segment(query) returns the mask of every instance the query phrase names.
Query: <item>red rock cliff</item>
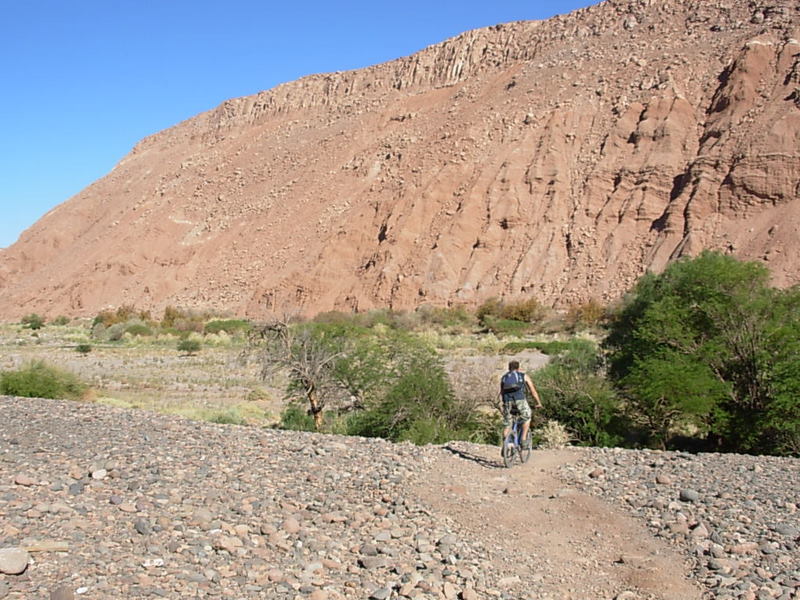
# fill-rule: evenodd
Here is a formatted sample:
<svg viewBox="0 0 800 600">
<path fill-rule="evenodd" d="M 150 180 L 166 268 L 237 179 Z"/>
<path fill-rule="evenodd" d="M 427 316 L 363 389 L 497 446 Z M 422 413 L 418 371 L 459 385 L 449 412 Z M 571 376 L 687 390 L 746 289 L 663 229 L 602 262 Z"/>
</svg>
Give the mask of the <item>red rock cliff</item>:
<svg viewBox="0 0 800 600">
<path fill-rule="evenodd" d="M 0 256 L 0 315 L 9 318 L 28 313 L 91 315 L 104 307 L 128 304 L 160 310 L 167 304 L 224 309 L 254 317 L 298 307 L 310 312 L 333 309 L 410 308 L 422 303 L 478 302 L 489 296 L 533 295 L 550 304 L 617 298 L 647 269 L 657 270 L 676 257 L 711 248 L 766 262 L 779 286 L 800 282 L 800 42 L 800 7 L 792 0 L 607 0 L 598 5 L 544 22 L 512 23 L 466 33 L 408 57 L 358 71 L 311 76 L 247 98 L 239 98 L 142 141 L 111 173 L 46 215 Z"/>
</svg>

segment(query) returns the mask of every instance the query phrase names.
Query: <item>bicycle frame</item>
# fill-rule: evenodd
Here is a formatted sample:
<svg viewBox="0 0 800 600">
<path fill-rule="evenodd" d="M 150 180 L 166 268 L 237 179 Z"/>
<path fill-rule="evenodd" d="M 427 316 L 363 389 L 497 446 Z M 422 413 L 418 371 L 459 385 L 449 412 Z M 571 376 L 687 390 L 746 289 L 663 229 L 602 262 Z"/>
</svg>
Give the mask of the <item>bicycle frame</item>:
<svg viewBox="0 0 800 600">
<path fill-rule="evenodd" d="M 531 433 L 529 429 L 528 436 L 527 445 L 524 445 L 525 440 L 522 439 L 523 421 L 518 415 L 514 415 L 511 430 L 503 443 L 503 459 L 505 466 L 510 468 L 514 462 L 514 458 L 517 457 L 521 463 L 525 463 L 530 458 L 531 450 L 530 437 Z"/>
</svg>

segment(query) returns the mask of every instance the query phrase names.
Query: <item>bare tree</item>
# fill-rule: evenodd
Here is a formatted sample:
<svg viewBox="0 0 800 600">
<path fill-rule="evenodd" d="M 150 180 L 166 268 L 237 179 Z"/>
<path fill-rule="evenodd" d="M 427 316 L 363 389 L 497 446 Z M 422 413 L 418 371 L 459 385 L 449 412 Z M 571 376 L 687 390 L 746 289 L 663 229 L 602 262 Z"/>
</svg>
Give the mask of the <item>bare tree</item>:
<svg viewBox="0 0 800 600">
<path fill-rule="evenodd" d="M 300 394 L 308 404 L 316 429 L 320 430 L 323 424 L 322 412 L 329 398 L 337 398 L 342 395 L 342 388 L 334 376 L 335 362 L 342 357 L 343 353 L 328 343 L 310 327 L 289 324 L 288 319 L 274 321 L 255 329 L 250 338 L 250 349 L 257 351 L 260 364 L 262 378 L 266 379 L 280 371 L 286 371 L 290 382 L 289 391 Z"/>
</svg>

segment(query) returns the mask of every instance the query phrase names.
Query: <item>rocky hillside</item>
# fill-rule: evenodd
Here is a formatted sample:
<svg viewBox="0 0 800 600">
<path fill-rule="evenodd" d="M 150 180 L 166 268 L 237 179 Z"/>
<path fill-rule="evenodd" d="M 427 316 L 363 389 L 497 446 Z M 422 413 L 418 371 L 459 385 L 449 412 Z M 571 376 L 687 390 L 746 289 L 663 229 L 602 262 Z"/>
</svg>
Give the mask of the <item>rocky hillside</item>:
<svg viewBox="0 0 800 600">
<path fill-rule="evenodd" d="M 142 141 L 112 172 L 45 216 L 0 256 L 0 315 L 7 318 L 26 313 L 90 315 L 105 307 L 126 303 L 158 310 L 168 304 L 223 309 L 252 316 L 299 307 L 309 312 L 332 309 L 407 308 L 423 303 L 478 302 L 489 296 L 533 295 L 550 304 L 617 298 L 645 269 L 660 269 L 673 258 L 711 248 L 767 262 L 778 286 L 799 283 L 800 199 L 800 6 L 793 0 L 606 0 L 600 4 L 542 22 L 512 23 L 469 32 L 405 58 L 361 70 L 311 76 L 250 97 L 236 99 Z"/>
<path fill-rule="evenodd" d="M 503 469 L 496 448 L 463 443 L 421 448 L 373 440 L 200 423 L 157 414 L 61 401 L 0 397 L 3 426 L 0 430 L 0 599 L 269 598 L 279 600 L 493 599 L 558 600 L 581 598 L 627 600 L 792 599 L 800 588 L 797 507 L 798 459 L 590 449 L 536 450 L 529 464 Z"/>
</svg>

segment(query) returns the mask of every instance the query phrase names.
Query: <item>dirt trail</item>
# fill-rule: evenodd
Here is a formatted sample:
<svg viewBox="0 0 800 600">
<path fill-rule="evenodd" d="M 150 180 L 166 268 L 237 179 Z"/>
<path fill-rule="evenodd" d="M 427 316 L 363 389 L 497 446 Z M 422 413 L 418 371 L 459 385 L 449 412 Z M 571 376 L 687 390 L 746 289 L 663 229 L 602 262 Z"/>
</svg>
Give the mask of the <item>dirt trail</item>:
<svg viewBox="0 0 800 600">
<path fill-rule="evenodd" d="M 684 560 L 670 547 L 648 533 L 644 525 L 599 499 L 567 487 L 554 475 L 558 466 L 576 458 L 570 450 L 536 450 L 528 464 L 504 469 L 497 449 L 472 445 L 443 451 L 420 478 L 415 492 L 437 517 L 453 519 L 463 533 L 483 542 L 493 563 L 507 571 L 500 584 L 512 597 L 569 600 L 594 600 L 618 598 L 622 600 L 699 600 L 702 596 L 700 588 L 691 581 Z M 522 589 L 526 595 L 516 596 Z"/>
</svg>

